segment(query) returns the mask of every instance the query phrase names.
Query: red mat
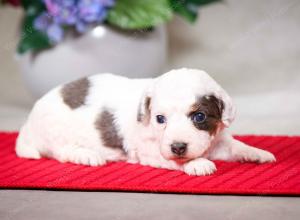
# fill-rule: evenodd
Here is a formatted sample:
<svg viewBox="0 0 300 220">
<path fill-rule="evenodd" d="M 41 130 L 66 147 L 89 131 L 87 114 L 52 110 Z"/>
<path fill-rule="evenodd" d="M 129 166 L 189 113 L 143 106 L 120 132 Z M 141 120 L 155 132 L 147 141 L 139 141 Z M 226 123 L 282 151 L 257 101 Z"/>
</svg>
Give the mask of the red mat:
<svg viewBox="0 0 300 220">
<path fill-rule="evenodd" d="M 84 190 L 115 191 L 122 191 L 174 193 L 213 194 L 245 194 L 268 195 L 300 195 L 300 137 L 294 137 L 278 136 L 274 137 L 268 136 L 237 136 L 238 139 L 247 143 L 270 151 L 275 154 L 278 162 L 271 164 L 264 164 L 260 165 L 247 163 L 232 163 L 216 161 L 218 170 L 214 175 L 196 177 L 187 175 L 179 171 L 173 171 L 162 169 L 157 169 L 147 166 L 128 164 L 123 162 L 111 163 L 101 167 L 92 167 L 70 164 L 71 163 L 62 164 L 54 160 L 46 159 L 34 160 L 21 159 L 15 156 L 14 146 L 17 133 L 0 133 L 0 188 L 47 189 Z"/>
</svg>

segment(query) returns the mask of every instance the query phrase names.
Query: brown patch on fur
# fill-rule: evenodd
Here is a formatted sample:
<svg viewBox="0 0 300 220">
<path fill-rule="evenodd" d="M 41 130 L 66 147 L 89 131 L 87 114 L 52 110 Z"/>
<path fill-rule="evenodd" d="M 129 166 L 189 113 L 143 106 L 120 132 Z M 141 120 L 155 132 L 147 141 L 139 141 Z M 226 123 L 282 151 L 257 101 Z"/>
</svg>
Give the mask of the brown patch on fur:
<svg viewBox="0 0 300 220">
<path fill-rule="evenodd" d="M 63 86 L 62 90 L 61 88 L 61 93 L 64 103 L 70 107 L 71 109 L 75 109 L 85 104 L 85 99 L 88 94 L 88 91 L 90 84 L 89 80 L 86 78 L 82 78 L 75 81 L 69 83 Z"/>
<path fill-rule="evenodd" d="M 148 124 L 150 119 L 150 108 L 151 98 L 148 96 L 146 96 L 143 101 L 143 102 L 140 103 L 138 108 L 137 119 L 138 122 L 143 122 L 144 124 Z"/>
<path fill-rule="evenodd" d="M 191 110 L 188 115 L 190 117 L 194 114 L 198 112 L 202 112 L 206 115 L 206 119 L 203 123 L 199 123 L 193 122 L 194 125 L 197 129 L 202 130 L 208 131 L 210 135 L 214 135 L 216 133 L 219 123 L 221 122 L 223 110 L 224 110 L 224 105 L 223 101 L 219 99 L 212 95 L 208 95 L 210 96 L 199 97 L 196 102 L 191 108 Z"/>
<path fill-rule="evenodd" d="M 115 124 L 114 119 L 114 115 L 110 112 L 107 110 L 103 110 L 96 119 L 95 124 L 96 129 L 100 132 L 100 136 L 105 146 L 115 149 L 122 149 L 123 151 L 123 138 L 118 135 L 118 131 Z"/>
</svg>

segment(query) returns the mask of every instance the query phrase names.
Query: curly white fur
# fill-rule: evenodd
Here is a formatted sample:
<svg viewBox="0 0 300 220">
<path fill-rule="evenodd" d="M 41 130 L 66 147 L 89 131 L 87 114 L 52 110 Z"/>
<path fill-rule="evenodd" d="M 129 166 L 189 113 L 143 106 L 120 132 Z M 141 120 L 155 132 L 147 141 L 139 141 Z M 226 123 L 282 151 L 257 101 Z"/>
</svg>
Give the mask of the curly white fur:
<svg viewBox="0 0 300 220">
<path fill-rule="evenodd" d="M 131 79 L 110 74 L 98 74 L 88 78 L 90 83 L 84 105 L 74 109 L 70 108 L 63 100 L 61 92 L 63 85 L 54 89 L 37 101 L 27 121 L 20 131 L 16 147 L 17 156 L 36 159 L 43 157 L 54 158 L 62 162 L 70 162 L 95 166 L 104 164 L 108 161 L 115 161 L 124 160 L 129 162 L 163 168 L 181 170 L 190 175 L 210 175 L 216 170 L 215 164 L 210 160 L 269 162 L 275 161 L 275 157 L 269 152 L 248 146 L 234 139 L 226 130 L 235 117 L 235 109 L 231 99 L 225 91 L 207 74 L 203 71 L 191 69 L 180 69 L 171 71 L 155 79 Z M 223 101 L 224 107 L 222 114 L 222 119 L 215 134 L 211 135 L 206 131 L 196 129 L 187 114 L 188 109 L 194 104 L 196 96 L 204 96 L 210 94 Z M 112 112 L 118 135 L 122 137 L 124 151 L 106 146 L 95 126 L 95 122 L 99 114 L 104 108 Z M 188 149 L 184 160 L 175 160 L 169 145 L 178 140 L 188 143 Z M 155 119 L 158 114 L 166 116 L 167 120 L 165 124 L 158 124 Z M 152 98 L 148 114 L 143 107 L 145 103 L 145 97 Z M 148 121 L 141 122 L 137 120 L 137 114 L 148 115 Z"/>
</svg>

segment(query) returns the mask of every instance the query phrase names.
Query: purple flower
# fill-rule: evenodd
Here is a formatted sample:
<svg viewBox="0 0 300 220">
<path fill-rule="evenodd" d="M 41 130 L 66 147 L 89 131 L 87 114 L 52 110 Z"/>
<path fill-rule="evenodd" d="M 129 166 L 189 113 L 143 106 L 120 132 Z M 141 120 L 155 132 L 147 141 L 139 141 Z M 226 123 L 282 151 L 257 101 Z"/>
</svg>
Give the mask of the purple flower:
<svg viewBox="0 0 300 220">
<path fill-rule="evenodd" d="M 101 21 L 105 18 L 106 12 L 104 5 L 98 4 L 100 3 L 96 0 L 79 0 L 78 5 L 78 18 L 83 21 L 88 23 L 90 22 L 94 22 Z"/>
<path fill-rule="evenodd" d="M 106 0 L 79 0 L 77 5 L 78 11 L 78 18 L 76 26 L 77 31 L 79 32 L 83 32 L 86 30 L 86 26 L 90 23 L 97 23 L 101 22 L 105 19 L 107 14 L 106 7 L 112 5 L 111 1 Z"/>
<path fill-rule="evenodd" d="M 116 0 L 43 0 L 47 9 L 47 13 L 43 13 L 38 17 L 36 19 L 34 23 L 36 28 L 41 31 L 46 33 L 52 42 L 56 43 L 63 39 L 64 32 L 63 27 L 68 27 L 73 26 L 80 33 L 84 33 L 89 25 L 103 22 L 107 15 L 107 9 L 113 6 Z"/>
<path fill-rule="evenodd" d="M 64 33 L 63 29 L 58 25 L 54 23 L 50 25 L 47 30 L 47 34 L 53 43 L 57 43 L 61 41 L 63 39 Z"/>
<path fill-rule="evenodd" d="M 77 13 L 76 2 L 78 1 L 72 0 L 44 0 L 44 2 L 47 8 L 49 14 L 53 16 L 55 21 L 60 24 L 67 25 L 71 25 L 76 23 L 77 17 Z"/>
<path fill-rule="evenodd" d="M 39 30 L 42 31 L 46 31 L 48 27 L 53 21 L 52 17 L 46 12 L 43 13 L 37 17 L 34 21 L 34 27 Z"/>
<path fill-rule="evenodd" d="M 63 30 L 61 26 L 54 22 L 53 17 L 49 14 L 45 12 L 35 19 L 34 23 L 34 27 L 38 30 L 42 31 L 42 32 L 46 33 L 52 43 L 56 43 L 62 40 L 64 35 Z"/>
</svg>

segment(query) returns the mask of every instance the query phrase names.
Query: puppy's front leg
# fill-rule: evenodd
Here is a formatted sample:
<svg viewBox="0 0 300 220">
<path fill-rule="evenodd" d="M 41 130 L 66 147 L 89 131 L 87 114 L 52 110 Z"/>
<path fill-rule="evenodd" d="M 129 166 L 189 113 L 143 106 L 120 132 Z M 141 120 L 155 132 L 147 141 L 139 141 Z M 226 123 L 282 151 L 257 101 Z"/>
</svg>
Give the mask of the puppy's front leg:
<svg viewBox="0 0 300 220">
<path fill-rule="evenodd" d="M 198 158 L 193 160 L 192 160 L 184 164 L 183 167 L 184 172 L 189 175 L 195 175 L 200 176 L 205 175 L 209 175 L 215 172 L 216 171 L 216 167 L 214 163 L 211 161 L 207 159 L 203 158 Z"/>
<path fill-rule="evenodd" d="M 276 161 L 276 160 L 273 154 L 267 151 L 256 148 L 245 144 L 233 138 L 231 135 L 224 133 L 219 138 L 215 144 L 214 148 L 213 149 L 209 154 L 209 158 L 213 160 L 237 161 L 246 162 L 254 162 L 261 163 L 272 162 Z"/>
<path fill-rule="evenodd" d="M 240 161 L 245 161 L 261 163 L 272 162 L 276 161 L 276 160 L 273 154 L 267 151 L 252 147 L 241 142 L 237 140 L 233 139 L 232 140 L 232 151 L 231 151 L 233 159 Z"/>
</svg>

